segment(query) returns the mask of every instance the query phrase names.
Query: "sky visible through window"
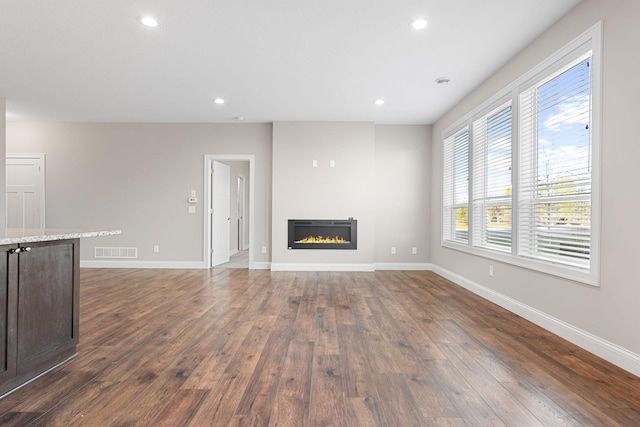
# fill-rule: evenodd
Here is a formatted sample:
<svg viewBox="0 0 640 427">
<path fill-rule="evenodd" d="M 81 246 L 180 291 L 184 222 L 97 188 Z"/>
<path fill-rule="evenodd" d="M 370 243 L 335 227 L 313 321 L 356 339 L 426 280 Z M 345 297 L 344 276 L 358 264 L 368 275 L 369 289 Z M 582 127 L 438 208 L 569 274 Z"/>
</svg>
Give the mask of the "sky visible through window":
<svg viewBox="0 0 640 427">
<path fill-rule="evenodd" d="M 563 193 L 590 193 L 591 149 L 589 123 L 590 117 L 591 79 L 590 56 L 583 59 L 577 64 L 545 83 L 539 86 L 537 93 L 538 101 L 538 182 L 542 184 L 565 182 Z"/>
</svg>

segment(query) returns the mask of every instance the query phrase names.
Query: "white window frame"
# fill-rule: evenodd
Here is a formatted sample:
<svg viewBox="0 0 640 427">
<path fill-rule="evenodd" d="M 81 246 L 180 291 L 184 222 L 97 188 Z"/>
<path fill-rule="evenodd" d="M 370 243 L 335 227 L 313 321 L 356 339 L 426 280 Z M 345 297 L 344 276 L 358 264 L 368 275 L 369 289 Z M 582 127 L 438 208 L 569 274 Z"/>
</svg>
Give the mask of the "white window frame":
<svg viewBox="0 0 640 427">
<path fill-rule="evenodd" d="M 472 123 L 496 108 L 511 98 L 512 115 L 512 242 L 510 251 L 500 251 L 484 246 L 474 246 L 473 241 L 474 214 L 473 209 L 473 178 L 469 183 L 469 242 L 459 242 L 446 238 L 444 216 L 442 224 L 441 246 L 492 259 L 594 286 L 599 286 L 600 236 L 600 193 L 601 109 L 602 23 L 599 22 L 551 56 L 444 130 L 442 136 L 443 142 L 466 126 L 472 129 Z M 591 205 L 590 256 L 588 265 L 583 267 L 566 265 L 548 260 L 530 259 L 518 255 L 519 239 L 518 209 L 519 191 L 518 173 L 519 167 L 519 94 L 535 80 L 548 75 L 570 63 L 589 49 L 592 53 L 591 71 L 592 75 L 591 136 L 592 165 L 591 174 Z M 470 131 L 469 177 L 473 177 L 473 132 Z M 447 185 L 444 173 L 447 166 L 443 148 L 443 195 Z M 443 197 L 443 216 L 445 208 Z"/>
</svg>

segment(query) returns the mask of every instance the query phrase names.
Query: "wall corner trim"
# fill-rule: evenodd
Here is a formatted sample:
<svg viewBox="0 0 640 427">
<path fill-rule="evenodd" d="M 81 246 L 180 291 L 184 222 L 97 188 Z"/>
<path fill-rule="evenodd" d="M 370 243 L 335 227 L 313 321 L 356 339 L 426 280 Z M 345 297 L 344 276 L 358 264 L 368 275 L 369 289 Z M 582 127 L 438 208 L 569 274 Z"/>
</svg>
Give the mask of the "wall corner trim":
<svg viewBox="0 0 640 427">
<path fill-rule="evenodd" d="M 622 347 L 610 342 L 518 301 L 481 285 L 466 278 L 433 264 L 432 271 L 462 287 L 508 310 L 557 335 L 619 367 L 635 375 L 640 377 L 640 356 Z"/>
</svg>

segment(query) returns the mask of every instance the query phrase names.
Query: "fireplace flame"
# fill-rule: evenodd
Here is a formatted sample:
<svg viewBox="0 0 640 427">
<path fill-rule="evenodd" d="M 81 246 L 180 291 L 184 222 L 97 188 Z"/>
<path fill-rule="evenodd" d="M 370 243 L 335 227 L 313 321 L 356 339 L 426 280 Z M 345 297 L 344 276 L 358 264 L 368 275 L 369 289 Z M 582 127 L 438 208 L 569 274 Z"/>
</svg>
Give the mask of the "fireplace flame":
<svg viewBox="0 0 640 427">
<path fill-rule="evenodd" d="M 343 238 L 336 236 L 335 237 L 315 236 L 308 236 L 296 242 L 297 243 L 350 243 Z"/>
</svg>

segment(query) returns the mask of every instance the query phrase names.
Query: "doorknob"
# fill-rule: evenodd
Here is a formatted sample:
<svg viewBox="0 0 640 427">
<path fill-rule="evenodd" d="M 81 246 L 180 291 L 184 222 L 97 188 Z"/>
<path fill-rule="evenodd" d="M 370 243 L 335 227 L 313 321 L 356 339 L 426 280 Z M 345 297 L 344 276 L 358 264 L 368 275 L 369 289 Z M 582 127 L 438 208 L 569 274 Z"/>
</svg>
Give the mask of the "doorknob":
<svg viewBox="0 0 640 427">
<path fill-rule="evenodd" d="M 232 217 L 228 217 L 227 220 L 230 220 L 231 218 Z"/>
</svg>

